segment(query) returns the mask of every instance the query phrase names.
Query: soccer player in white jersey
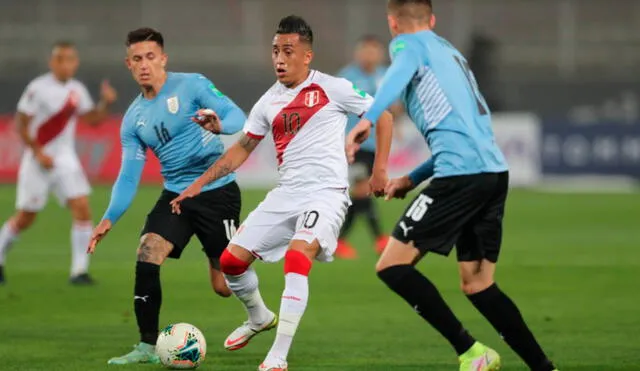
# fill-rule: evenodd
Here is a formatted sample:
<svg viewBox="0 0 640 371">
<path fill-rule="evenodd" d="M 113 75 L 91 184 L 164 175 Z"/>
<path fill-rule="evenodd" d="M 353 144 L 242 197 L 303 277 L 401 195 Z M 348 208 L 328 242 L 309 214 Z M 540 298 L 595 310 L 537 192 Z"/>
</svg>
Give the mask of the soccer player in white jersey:
<svg viewBox="0 0 640 371">
<path fill-rule="evenodd" d="M 49 192 L 54 192 L 61 204 L 69 208 L 73 219 L 71 234 L 72 258 L 70 283 L 75 284 L 91 284 L 94 280 L 88 275 L 89 260 L 86 250 L 92 231 L 91 215 L 88 198 L 90 187 L 74 148 L 76 123 L 79 117 L 90 124 L 98 124 L 107 116 L 109 107 L 117 98 L 116 92 L 105 80 L 101 87 L 101 100 L 95 105 L 85 85 L 73 78 L 80 63 L 77 51 L 71 42 L 57 42 L 53 47 L 49 62 L 50 72 L 36 78 L 29 83 L 18 103 L 16 119 L 20 136 L 26 148 L 24 152 L 19 171 L 17 185 L 16 213 L 0 228 L 0 283 L 4 283 L 4 269 L 6 253 L 19 234 L 32 225 L 38 213 L 46 205 Z"/>
<path fill-rule="evenodd" d="M 220 265 L 230 288 L 247 309 L 249 319 L 226 339 L 224 346 L 230 350 L 242 349 L 256 333 L 276 327 L 278 317 L 266 307 L 258 290 L 258 277 L 250 265 L 256 258 L 266 262 L 277 262 L 284 258 L 285 286 L 281 301 L 280 318 L 274 343 L 265 360 L 259 367 L 260 371 L 287 371 L 287 357 L 295 332 L 307 305 L 308 295 L 308 276 L 313 260 L 330 261 L 337 246 L 337 239 L 349 205 L 347 163 L 345 151 L 345 129 L 348 113 L 361 115 L 371 106 L 372 98 L 352 85 L 348 80 L 327 75 L 309 68 L 313 55 L 312 47 L 313 34 L 309 25 L 301 17 L 289 16 L 282 19 L 273 41 L 272 58 L 278 81 L 260 98 L 251 111 L 241 139 L 230 149 L 172 203 L 175 212 L 180 213 L 180 202 L 199 193 L 203 186 L 237 169 L 248 157 L 263 137 L 271 130 L 275 143 L 280 176 L 280 183 L 248 217 L 238 230 L 220 259 Z M 372 192 L 379 194 L 383 191 L 387 177 L 386 166 L 392 137 L 392 117 L 386 111 L 377 123 L 377 150 L 371 182 Z"/>
</svg>

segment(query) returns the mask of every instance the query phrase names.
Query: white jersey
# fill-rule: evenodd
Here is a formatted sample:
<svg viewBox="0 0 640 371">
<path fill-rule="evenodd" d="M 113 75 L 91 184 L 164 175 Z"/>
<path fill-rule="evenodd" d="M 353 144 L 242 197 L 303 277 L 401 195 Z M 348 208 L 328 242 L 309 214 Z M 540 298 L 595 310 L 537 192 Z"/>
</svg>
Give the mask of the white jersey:
<svg viewBox="0 0 640 371">
<path fill-rule="evenodd" d="M 52 73 L 47 73 L 36 78 L 30 82 L 21 97 L 17 107 L 17 111 L 32 117 L 29 127 L 29 134 L 43 149 L 46 154 L 54 156 L 74 151 L 74 141 L 77 117 L 92 110 L 94 106 L 93 101 L 85 86 L 80 82 L 74 79 L 62 83 L 54 77 Z M 32 156 L 29 150 L 26 155 Z"/>
<path fill-rule="evenodd" d="M 306 80 L 293 90 L 277 82 L 262 96 L 252 109 L 244 128 L 245 135 L 255 138 L 263 138 L 268 132 L 272 133 L 275 144 L 280 178 L 279 186 L 294 191 L 306 193 L 328 188 L 348 188 L 348 166 L 345 150 L 345 129 L 349 112 L 360 116 L 367 111 L 373 102 L 373 97 L 357 89 L 350 81 L 312 70 Z"/>
</svg>

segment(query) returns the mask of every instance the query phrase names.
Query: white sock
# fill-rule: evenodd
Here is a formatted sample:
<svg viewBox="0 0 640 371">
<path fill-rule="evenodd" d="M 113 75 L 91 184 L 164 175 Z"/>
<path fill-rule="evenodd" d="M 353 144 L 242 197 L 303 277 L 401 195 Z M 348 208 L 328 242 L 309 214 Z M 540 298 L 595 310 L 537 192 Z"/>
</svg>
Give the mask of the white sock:
<svg viewBox="0 0 640 371">
<path fill-rule="evenodd" d="M 298 326 L 306 308 L 309 294 L 308 277 L 297 273 L 287 273 L 285 276 L 285 288 L 282 297 L 281 302 L 279 323 L 277 329 L 277 334 L 271 349 L 267 356 L 267 360 L 280 361 L 286 361 L 290 349 Z"/>
<path fill-rule="evenodd" d="M 0 230 L 0 265 L 4 265 L 6 258 L 6 254 L 10 248 L 13 242 L 17 239 L 18 233 L 13 225 L 10 221 L 6 221 Z"/>
<path fill-rule="evenodd" d="M 72 253 L 71 276 L 75 276 L 79 274 L 87 273 L 89 266 L 89 254 L 86 252 L 92 235 L 92 223 L 89 221 L 74 221 L 72 225 L 71 236 Z"/>
<path fill-rule="evenodd" d="M 254 269 L 250 267 L 243 274 L 239 275 L 224 275 L 229 288 L 242 303 L 246 309 L 250 322 L 257 325 L 260 325 L 272 319 L 270 315 L 271 313 L 264 303 L 258 288 L 258 278 Z"/>
</svg>

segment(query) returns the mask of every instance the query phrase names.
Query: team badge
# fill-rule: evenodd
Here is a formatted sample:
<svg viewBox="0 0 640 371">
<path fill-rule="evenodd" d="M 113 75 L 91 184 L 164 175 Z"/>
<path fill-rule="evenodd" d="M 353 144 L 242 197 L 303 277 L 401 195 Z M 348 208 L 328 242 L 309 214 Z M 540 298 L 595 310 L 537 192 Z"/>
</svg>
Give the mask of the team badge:
<svg viewBox="0 0 640 371">
<path fill-rule="evenodd" d="M 167 103 L 168 111 L 173 114 L 175 114 L 178 112 L 179 108 L 179 101 L 177 96 L 175 96 L 168 99 L 167 98 Z"/>
<path fill-rule="evenodd" d="M 310 108 L 314 106 L 319 103 L 320 99 L 320 93 L 317 89 L 313 91 L 307 92 L 305 95 L 305 106 L 309 107 Z"/>
</svg>

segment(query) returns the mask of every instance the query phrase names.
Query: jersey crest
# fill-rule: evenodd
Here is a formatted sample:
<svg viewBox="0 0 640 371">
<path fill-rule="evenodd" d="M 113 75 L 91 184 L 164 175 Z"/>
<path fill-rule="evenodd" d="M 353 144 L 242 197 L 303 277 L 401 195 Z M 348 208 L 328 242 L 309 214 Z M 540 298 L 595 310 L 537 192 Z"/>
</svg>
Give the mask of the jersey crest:
<svg viewBox="0 0 640 371">
<path fill-rule="evenodd" d="M 169 112 L 173 114 L 175 114 L 178 112 L 179 108 L 179 101 L 177 96 L 174 96 L 167 99 L 167 107 Z"/>
<path fill-rule="evenodd" d="M 306 93 L 305 92 L 305 96 L 304 103 L 306 107 L 311 108 L 313 107 L 320 102 L 320 91 L 316 90 L 313 90 Z"/>
</svg>

